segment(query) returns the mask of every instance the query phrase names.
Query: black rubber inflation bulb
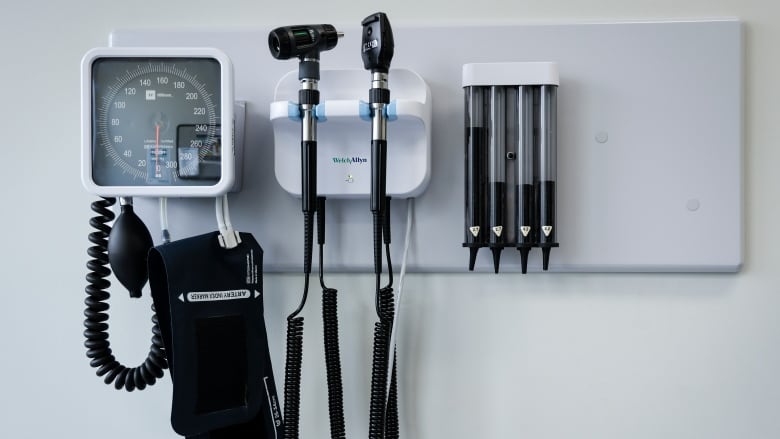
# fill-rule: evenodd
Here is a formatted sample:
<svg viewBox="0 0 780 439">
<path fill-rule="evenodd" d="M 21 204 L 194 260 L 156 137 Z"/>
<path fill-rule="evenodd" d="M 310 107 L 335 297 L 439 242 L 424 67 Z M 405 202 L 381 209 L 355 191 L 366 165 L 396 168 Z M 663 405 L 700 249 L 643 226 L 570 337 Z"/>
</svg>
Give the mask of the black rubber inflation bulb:
<svg viewBox="0 0 780 439">
<path fill-rule="evenodd" d="M 148 279 L 147 259 L 149 250 L 153 247 L 153 241 L 149 231 L 143 222 L 134 212 L 132 204 L 121 205 L 121 212 L 114 224 L 108 238 L 108 257 L 111 268 L 118 281 L 129 291 L 131 297 L 141 297 L 141 291 Z"/>
</svg>

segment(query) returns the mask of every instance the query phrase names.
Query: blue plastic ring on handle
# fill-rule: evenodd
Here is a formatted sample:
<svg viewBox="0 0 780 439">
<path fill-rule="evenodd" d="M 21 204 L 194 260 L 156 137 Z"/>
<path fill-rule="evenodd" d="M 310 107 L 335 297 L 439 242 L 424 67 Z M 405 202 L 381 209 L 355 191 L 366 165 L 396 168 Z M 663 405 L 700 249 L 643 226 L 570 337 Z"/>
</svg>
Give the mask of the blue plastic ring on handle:
<svg viewBox="0 0 780 439">
<path fill-rule="evenodd" d="M 359 115 L 362 120 L 366 121 L 370 121 L 371 119 L 371 112 L 370 107 L 368 103 L 364 101 L 360 101 L 359 104 Z"/>
<path fill-rule="evenodd" d="M 398 119 L 397 106 L 397 102 L 396 100 L 392 100 L 388 106 L 386 108 L 386 116 L 389 122 L 390 121 L 394 121 Z"/>
<path fill-rule="evenodd" d="M 288 118 L 291 120 L 295 121 L 299 121 L 301 120 L 300 109 L 298 104 L 290 101 L 288 101 Z"/>
<path fill-rule="evenodd" d="M 327 120 L 326 113 L 326 109 L 325 102 L 315 105 L 314 110 L 314 114 L 316 119 L 320 122 L 326 122 Z"/>
</svg>

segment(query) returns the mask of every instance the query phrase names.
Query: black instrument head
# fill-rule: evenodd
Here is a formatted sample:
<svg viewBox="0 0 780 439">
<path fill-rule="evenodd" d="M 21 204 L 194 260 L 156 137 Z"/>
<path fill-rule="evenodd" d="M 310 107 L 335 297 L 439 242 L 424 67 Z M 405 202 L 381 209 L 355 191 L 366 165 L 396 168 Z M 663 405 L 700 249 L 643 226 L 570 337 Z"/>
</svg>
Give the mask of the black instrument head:
<svg viewBox="0 0 780 439">
<path fill-rule="evenodd" d="M 319 59 L 319 53 L 333 48 L 337 45 L 339 37 L 343 35 L 336 30 L 335 27 L 329 24 L 316 24 L 314 25 L 299 25 L 279 27 L 273 30 L 269 33 L 268 42 L 271 53 L 274 58 L 284 60 L 296 57 L 301 59 L 308 58 Z"/>
<path fill-rule="evenodd" d="M 388 72 L 394 52 L 394 41 L 391 26 L 386 14 L 379 12 L 366 17 L 362 22 L 363 27 L 361 52 L 365 69 L 380 72 Z"/>
</svg>

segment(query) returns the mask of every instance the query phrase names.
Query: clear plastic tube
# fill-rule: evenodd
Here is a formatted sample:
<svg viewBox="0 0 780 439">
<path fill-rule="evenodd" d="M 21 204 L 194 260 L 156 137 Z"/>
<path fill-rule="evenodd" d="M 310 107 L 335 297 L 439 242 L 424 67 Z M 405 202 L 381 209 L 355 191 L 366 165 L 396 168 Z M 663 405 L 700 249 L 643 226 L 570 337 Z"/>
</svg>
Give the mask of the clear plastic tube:
<svg viewBox="0 0 780 439">
<path fill-rule="evenodd" d="M 488 225 L 490 229 L 489 238 L 489 244 L 493 254 L 494 270 L 498 274 L 501 251 L 506 240 L 506 235 L 504 231 L 506 214 L 506 106 L 505 88 L 501 86 L 490 86 L 490 127 L 488 155 Z"/>
<path fill-rule="evenodd" d="M 465 106 L 465 211 L 464 246 L 470 248 L 470 257 L 469 268 L 473 271 L 477 250 L 481 247 L 485 246 L 487 242 L 487 213 L 486 209 L 487 189 L 488 140 L 487 135 L 486 118 L 489 87 L 470 86 L 464 88 Z"/>
<path fill-rule="evenodd" d="M 532 86 L 518 86 L 517 105 L 518 111 L 517 116 L 518 130 L 516 168 L 516 222 L 515 220 L 517 243 L 522 244 L 532 244 L 536 241 L 533 233 L 534 213 L 534 104 L 533 99 L 534 95 Z"/>
<path fill-rule="evenodd" d="M 550 248 L 558 246 L 556 239 L 557 230 L 556 225 L 556 191 L 557 169 L 557 86 L 551 85 L 542 85 L 540 91 L 540 100 L 539 107 L 540 117 L 539 122 L 538 179 L 537 183 L 538 217 L 539 230 L 537 234 L 539 238 L 539 244 L 543 252 L 543 269 L 547 269 L 549 265 Z"/>
</svg>

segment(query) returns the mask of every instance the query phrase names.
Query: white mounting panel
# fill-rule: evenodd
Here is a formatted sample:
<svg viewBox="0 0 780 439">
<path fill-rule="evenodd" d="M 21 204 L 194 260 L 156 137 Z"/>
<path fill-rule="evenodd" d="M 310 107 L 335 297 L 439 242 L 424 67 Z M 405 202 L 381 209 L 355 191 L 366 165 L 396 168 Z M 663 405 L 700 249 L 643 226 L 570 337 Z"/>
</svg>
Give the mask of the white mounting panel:
<svg viewBox="0 0 780 439">
<path fill-rule="evenodd" d="M 430 85 L 433 105 L 431 179 L 427 190 L 415 201 L 416 220 L 409 260 L 410 271 L 466 272 L 469 251 L 460 247 L 463 239 L 464 104 L 461 80 L 463 63 L 542 61 L 557 62 L 560 71 L 558 159 L 558 223 L 560 248 L 552 250 L 551 271 L 642 272 L 736 272 L 743 263 L 742 30 L 738 20 L 706 21 L 530 25 L 394 27 L 396 48 L 392 67 L 413 69 Z M 297 65 L 297 61 L 274 61 L 265 45 L 270 27 L 243 31 L 117 31 L 111 35 L 114 46 L 211 46 L 224 50 L 234 63 L 236 98 L 247 102 L 244 190 L 230 197 L 233 223 L 239 230 L 253 233 L 265 250 L 265 271 L 302 271 L 302 218 L 299 201 L 282 190 L 274 178 L 273 135 L 268 112 L 277 80 Z M 370 216 L 367 200 L 335 200 L 329 203 L 326 268 L 345 271 L 371 271 L 372 255 Z M 174 239 L 214 230 L 213 200 L 170 200 L 170 219 Z M 350 26 L 337 26 L 345 35 L 336 48 L 322 55 L 323 68 L 361 69 L 359 16 L 354 16 Z M 404 237 L 405 203 L 393 201 L 393 259 L 398 262 Z M 152 228 L 158 224 L 154 200 L 137 200 L 137 210 Z M 519 271 L 519 253 L 508 248 L 502 255 L 501 272 Z M 476 270 L 493 271 L 489 251 L 480 251 Z M 528 271 L 540 271 L 540 251 L 532 251 Z M 367 96 L 370 81 L 368 71 L 364 82 Z"/>
</svg>

